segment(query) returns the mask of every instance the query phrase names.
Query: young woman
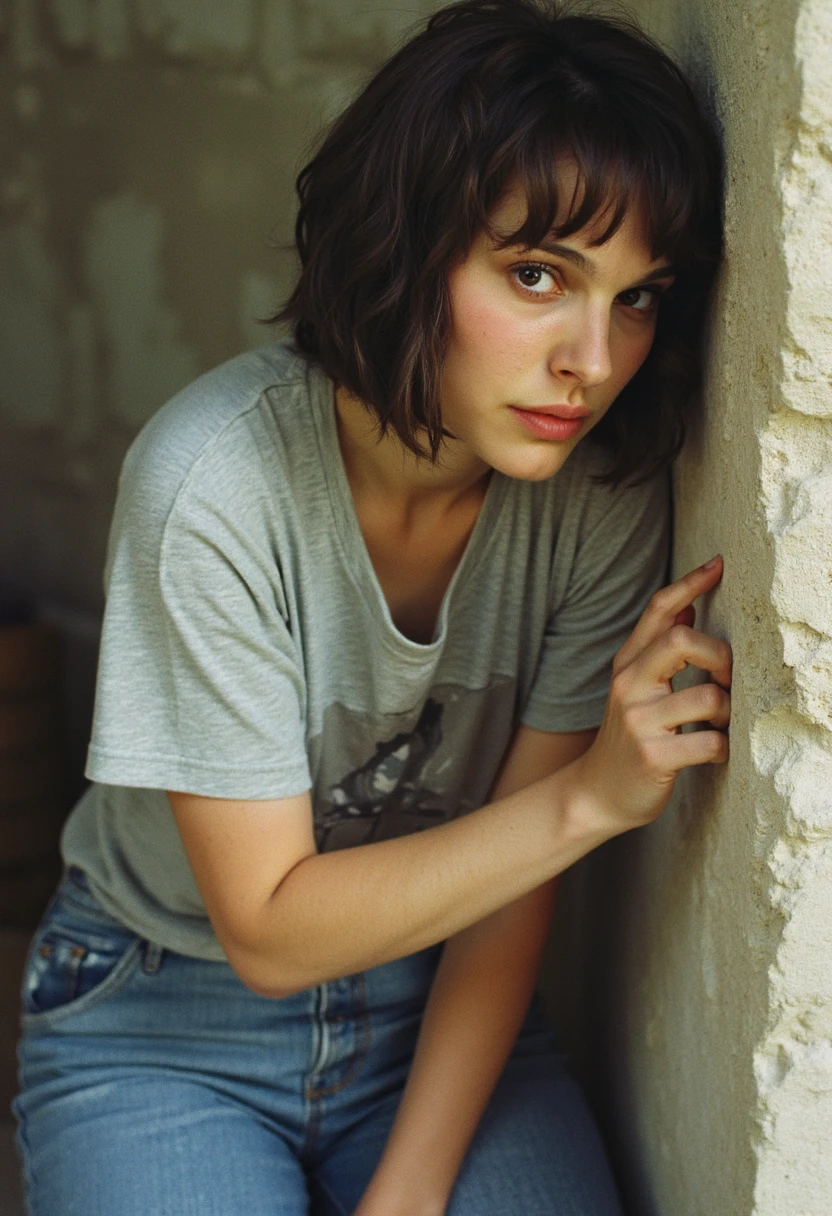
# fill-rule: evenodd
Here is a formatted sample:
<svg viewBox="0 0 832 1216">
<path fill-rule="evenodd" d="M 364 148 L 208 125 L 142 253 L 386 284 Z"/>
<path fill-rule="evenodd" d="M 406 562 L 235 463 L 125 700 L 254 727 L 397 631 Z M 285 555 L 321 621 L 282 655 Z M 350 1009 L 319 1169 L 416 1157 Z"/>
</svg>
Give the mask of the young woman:
<svg viewBox="0 0 832 1216">
<path fill-rule="evenodd" d="M 683 77 L 635 28 L 512 0 L 472 0 L 443 10 L 383 68 L 337 123 L 299 180 L 301 278 L 284 312 L 296 339 L 233 360 L 184 391 L 147 425 L 125 460 L 107 565 L 108 598 L 88 774 L 93 784 L 70 818 L 63 841 L 67 873 L 35 939 L 25 980 L 18 1118 L 33 1216 L 279 1216 L 307 1212 L 377 1216 L 613 1216 L 619 1204 L 597 1133 L 532 998 L 557 874 L 598 844 L 659 815 L 683 766 L 726 760 L 730 649 L 693 628 L 692 602 L 720 579 L 718 559 L 662 590 L 667 558 L 666 466 L 680 444 L 706 291 L 719 250 L 717 152 Z M 698 688 L 673 693 L 669 680 L 689 663 L 710 674 Z"/>
</svg>

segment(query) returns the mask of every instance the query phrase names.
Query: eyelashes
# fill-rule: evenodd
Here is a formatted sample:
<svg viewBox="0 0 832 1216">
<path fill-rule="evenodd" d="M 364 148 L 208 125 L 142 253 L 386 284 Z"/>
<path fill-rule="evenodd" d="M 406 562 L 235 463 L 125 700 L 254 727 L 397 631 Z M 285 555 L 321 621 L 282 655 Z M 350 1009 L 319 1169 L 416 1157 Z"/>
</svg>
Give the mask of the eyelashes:
<svg viewBox="0 0 832 1216">
<path fill-rule="evenodd" d="M 636 287 L 622 293 L 617 297 L 617 301 L 640 312 L 650 312 L 658 306 L 659 301 L 668 289 L 660 287 L 650 286 L 648 287 Z M 627 301 L 624 297 L 633 297 L 646 297 L 646 305 L 640 306 L 636 303 Z"/>
<path fill-rule="evenodd" d="M 510 268 L 510 272 L 516 284 L 524 294 L 531 297 L 541 298 L 565 294 L 557 269 L 546 263 L 529 261 L 517 264 Z M 650 314 L 657 308 L 661 298 L 671 289 L 667 286 L 657 285 L 647 285 L 630 288 L 616 297 L 616 303 L 637 313 Z"/>
<path fill-rule="evenodd" d="M 544 279 L 550 280 L 552 284 L 559 286 L 554 269 L 546 264 L 531 262 L 525 262 L 510 268 L 519 286 L 526 292 L 532 295 L 542 296 L 548 294 L 551 288 L 537 289 Z"/>
</svg>

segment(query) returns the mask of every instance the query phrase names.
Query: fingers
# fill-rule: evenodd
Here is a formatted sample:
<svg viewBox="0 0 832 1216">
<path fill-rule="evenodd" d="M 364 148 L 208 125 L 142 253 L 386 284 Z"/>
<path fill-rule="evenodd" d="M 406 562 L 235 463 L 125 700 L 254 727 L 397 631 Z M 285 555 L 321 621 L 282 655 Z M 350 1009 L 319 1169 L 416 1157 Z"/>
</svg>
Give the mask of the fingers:
<svg viewBox="0 0 832 1216">
<path fill-rule="evenodd" d="M 689 606 L 675 615 L 674 624 L 683 624 L 692 627 L 695 623 L 696 615 L 696 611 L 693 606 Z"/>
<path fill-rule="evenodd" d="M 709 672 L 715 682 L 725 688 L 731 686 L 732 652 L 727 642 L 695 630 L 685 625 L 673 625 L 644 651 L 620 677 L 633 685 L 664 683 L 670 680 L 690 664 Z"/>
<path fill-rule="evenodd" d="M 729 724 L 731 712 L 731 699 L 729 694 L 715 683 L 704 683 L 678 692 L 638 707 L 638 711 L 644 718 L 644 725 L 651 731 L 672 731 L 679 727 L 696 723 L 708 723 L 718 730 L 726 728 Z"/>
<path fill-rule="evenodd" d="M 697 597 L 712 589 L 722 577 L 723 567 L 722 557 L 715 557 L 704 565 L 689 573 L 679 580 L 656 592 L 638 622 L 633 632 L 616 657 L 614 671 L 621 670 L 629 664 L 653 642 L 676 623 L 677 615 L 686 613 Z"/>
<path fill-rule="evenodd" d="M 668 768 L 677 772 L 683 768 L 706 763 L 723 764 L 729 759 L 729 743 L 727 735 L 717 730 L 707 730 L 667 736 L 660 742 L 661 760 Z"/>
</svg>

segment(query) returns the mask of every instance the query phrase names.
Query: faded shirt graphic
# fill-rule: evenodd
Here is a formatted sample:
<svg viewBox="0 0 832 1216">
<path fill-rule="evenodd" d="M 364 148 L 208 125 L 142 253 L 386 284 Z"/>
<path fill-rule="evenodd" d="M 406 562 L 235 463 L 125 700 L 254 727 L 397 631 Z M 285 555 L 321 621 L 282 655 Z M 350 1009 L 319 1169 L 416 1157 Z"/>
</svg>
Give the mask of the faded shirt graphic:
<svg viewBox="0 0 832 1216">
<path fill-rule="evenodd" d="M 319 850 L 327 851 L 399 836 L 430 827 L 485 803 L 513 731 L 515 707 L 515 681 L 500 678 L 484 689 L 473 690 L 451 685 L 434 686 L 425 702 L 410 714 L 368 715 L 335 703 L 325 711 L 323 732 L 310 744 L 313 766 L 318 765 L 314 790 L 315 831 Z M 459 755 L 467 757 L 463 766 L 459 766 Z"/>
</svg>

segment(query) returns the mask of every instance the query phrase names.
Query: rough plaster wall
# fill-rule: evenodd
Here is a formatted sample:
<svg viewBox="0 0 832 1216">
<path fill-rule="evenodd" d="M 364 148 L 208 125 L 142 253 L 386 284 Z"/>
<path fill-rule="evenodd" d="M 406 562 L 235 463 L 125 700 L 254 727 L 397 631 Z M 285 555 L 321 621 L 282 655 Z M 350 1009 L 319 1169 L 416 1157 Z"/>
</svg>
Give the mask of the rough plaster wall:
<svg viewBox="0 0 832 1216">
<path fill-rule="evenodd" d="M 294 277 L 294 258 L 285 248 L 294 224 L 294 178 L 322 124 L 340 108 L 365 75 L 433 5 L 425 0 L 373 3 L 356 0 L 0 0 L 0 594 L 10 586 L 63 628 L 69 647 L 75 773 L 80 767 L 88 723 L 106 537 L 121 458 L 135 431 L 171 394 L 201 371 L 273 336 L 257 320 L 273 312 Z"/>
<path fill-rule="evenodd" d="M 572 1032 L 581 1045 L 585 1072 L 603 1110 L 635 1213 L 668 1216 L 826 1216 L 832 1208 L 832 545 L 832 10 L 827 2 L 643 0 L 636 8 L 648 28 L 675 48 L 720 116 L 727 154 L 726 261 L 714 308 L 704 425 L 689 445 L 678 469 L 675 567 L 679 573 L 719 551 L 726 557 L 725 583 L 700 613 L 703 627 L 732 640 L 736 669 L 729 769 L 691 773 L 682 780 L 673 806 L 654 827 L 613 843 L 572 875 L 571 905 L 585 913 L 577 949 L 594 955 L 574 1011 Z M 559 973 L 561 991 L 576 975 Z"/>
</svg>

